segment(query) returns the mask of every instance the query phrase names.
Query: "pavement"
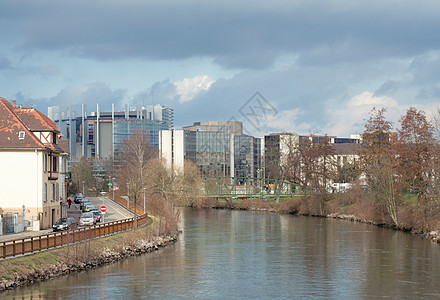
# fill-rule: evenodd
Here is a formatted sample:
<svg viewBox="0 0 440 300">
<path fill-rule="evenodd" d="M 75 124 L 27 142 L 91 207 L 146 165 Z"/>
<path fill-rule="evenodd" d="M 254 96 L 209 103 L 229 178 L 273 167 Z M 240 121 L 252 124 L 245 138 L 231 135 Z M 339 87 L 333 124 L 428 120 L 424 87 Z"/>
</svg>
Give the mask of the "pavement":
<svg viewBox="0 0 440 300">
<path fill-rule="evenodd" d="M 104 217 L 104 222 L 109 222 L 133 217 L 133 214 L 125 208 L 106 197 L 86 197 L 99 209 L 101 205 L 105 205 L 107 207 L 107 211 Z M 24 239 L 47 234 L 53 233 L 53 230 L 51 228 L 38 231 L 26 231 L 19 233 L 3 235 L 0 235 L 0 242 L 9 241 L 17 239 Z M 71 207 L 67 209 L 67 217 L 74 217 L 78 221 L 82 213 L 79 208 L 81 206 L 72 202 Z"/>
</svg>

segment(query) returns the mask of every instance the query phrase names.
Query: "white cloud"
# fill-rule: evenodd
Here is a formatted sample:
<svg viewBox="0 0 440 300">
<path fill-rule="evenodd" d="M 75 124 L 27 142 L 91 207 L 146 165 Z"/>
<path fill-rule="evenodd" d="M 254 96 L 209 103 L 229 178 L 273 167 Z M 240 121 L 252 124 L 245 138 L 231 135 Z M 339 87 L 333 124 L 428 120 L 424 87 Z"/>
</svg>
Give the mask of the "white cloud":
<svg viewBox="0 0 440 300">
<path fill-rule="evenodd" d="M 372 105 L 390 107 L 394 107 L 398 106 L 398 105 L 397 101 L 390 97 L 384 96 L 376 96 L 371 92 L 366 91 L 362 93 L 351 98 L 351 99 L 348 104 L 349 107 L 356 107 L 365 106 L 369 107 Z"/>
<path fill-rule="evenodd" d="M 272 116 L 268 116 L 264 121 L 265 125 L 273 129 L 284 132 L 293 132 L 296 130 L 296 126 L 295 121 L 297 120 L 299 113 L 300 115 L 300 111 L 297 107 L 296 109 L 290 110 L 286 110 L 278 112 L 276 115 Z"/>
<path fill-rule="evenodd" d="M 177 96 L 179 97 L 179 102 L 182 103 L 190 101 L 198 94 L 203 91 L 207 91 L 215 81 L 207 75 L 201 75 L 203 76 L 198 76 L 191 78 L 185 78 L 181 81 L 177 81 L 173 83 L 176 89 Z"/>
<path fill-rule="evenodd" d="M 353 96 L 345 106 L 338 110 L 334 109 L 329 111 L 330 120 L 325 129 L 326 133 L 330 135 L 334 135 L 343 137 L 347 137 L 353 134 L 362 132 L 365 121 L 368 117 L 369 113 L 373 107 L 381 108 L 383 107 L 387 109 L 387 117 L 392 116 L 391 121 L 395 122 L 397 117 L 404 108 L 400 106 L 396 100 L 387 96 L 374 96 L 373 92 L 366 91 L 363 93 Z"/>
<path fill-rule="evenodd" d="M 277 132 L 287 132 L 301 134 L 310 132 L 314 126 L 310 123 L 303 120 L 302 119 L 303 112 L 298 108 L 295 109 L 279 111 L 276 115 L 265 116 L 260 122 L 261 126 L 256 128 L 246 120 L 240 120 L 244 122 L 245 133 L 250 134 L 256 136 L 261 136 L 272 133 Z"/>
</svg>

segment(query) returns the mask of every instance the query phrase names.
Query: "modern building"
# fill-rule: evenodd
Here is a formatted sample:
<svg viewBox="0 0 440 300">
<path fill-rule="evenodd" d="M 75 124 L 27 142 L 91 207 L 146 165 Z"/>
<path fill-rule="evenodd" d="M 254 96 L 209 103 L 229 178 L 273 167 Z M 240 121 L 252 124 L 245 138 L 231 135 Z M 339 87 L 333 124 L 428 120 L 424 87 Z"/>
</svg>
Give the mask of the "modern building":
<svg viewBox="0 0 440 300">
<path fill-rule="evenodd" d="M 256 177 L 261 167 L 261 160 L 259 154 L 261 150 L 261 139 L 243 134 L 243 126 L 242 122 L 232 121 L 204 121 L 202 122 L 195 122 L 193 125 L 185 127 L 181 130 L 165 130 L 160 132 L 159 139 L 159 151 L 161 158 L 165 160 L 168 166 L 176 170 L 183 169 L 186 160 L 190 160 L 196 163 L 200 170 L 203 176 L 246 177 Z"/>
<path fill-rule="evenodd" d="M 306 135 L 298 135 L 290 133 L 273 133 L 264 137 L 264 173 L 266 178 L 275 179 L 281 179 L 285 176 L 284 172 L 287 168 L 291 172 L 297 172 L 290 175 L 301 179 L 301 155 L 299 149 L 301 142 L 307 142 L 313 144 L 317 144 L 321 142 L 327 143 L 331 146 L 333 155 L 331 155 L 329 165 L 336 169 L 340 169 L 354 163 L 358 160 L 358 152 L 361 147 L 361 137 L 358 135 L 354 135 L 349 138 L 341 138 L 334 136 Z"/>
<path fill-rule="evenodd" d="M 149 134 L 151 144 L 157 147 L 159 144 L 159 131 L 172 129 L 174 125 L 173 109 L 159 105 L 149 105 L 145 107 L 138 105 L 135 109 L 131 109 L 126 105 L 124 111 L 115 111 L 113 104 L 111 112 L 101 112 L 98 104 L 95 111 L 88 115 L 85 103 L 81 107 L 81 115 L 77 116 L 75 106 L 63 107 L 57 106 L 49 107 L 48 111 L 48 115 L 60 129 L 63 135 L 70 141 L 71 161 L 77 161 L 82 157 L 103 159 L 116 157 L 121 150 L 121 146 L 125 140 L 131 137 L 135 130 L 143 131 Z"/>
<path fill-rule="evenodd" d="M 67 140 L 59 144 L 60 132 L 55 124 L 44 114 L 33 108 L 16 106 L 15 100 L 11 103 L 0 97 L 0 164 L 1 168 L 0 177 L 0 207 L 4 213 L 25 213 L 25 217 L 29 222 L 34 230 L 50 228 L 62 215 L 63 205 L 67 199 L 67 190 L 65 182 L 65 172 L 67 153 L 62 147 L 67 147 Z"/>
</svg>

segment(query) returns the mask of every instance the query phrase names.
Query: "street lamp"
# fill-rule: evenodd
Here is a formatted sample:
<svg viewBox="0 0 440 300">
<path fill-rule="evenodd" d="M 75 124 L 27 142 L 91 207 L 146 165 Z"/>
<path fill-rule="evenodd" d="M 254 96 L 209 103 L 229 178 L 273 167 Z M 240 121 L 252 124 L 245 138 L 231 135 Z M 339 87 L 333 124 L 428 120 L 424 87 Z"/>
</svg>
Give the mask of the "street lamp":
<svg viewBox="0 0 440 300">
<path fill-rule="evenodd" d="M 146 209 L 145 202 L 146 204 L 145 199 L 145 193 L 146 189 L 144 186 L 143 191 L 143 202 L 144 214 L 146 213 Z"/>
<path fill-rule="evenodd" d="M 127 192 L 128 194 L 127 199 L 127 209 L 129 209 L 129 185 L 127 182 Z"/>
<path fill-rule="evenodd" d="M 115 201 L 115 194 L 114 196 L 115 190 L 115 178 L 114 177 L 112 178 L 113 182 L 113 187 L 112 185 L 113 189 L 113 201 Z"/>
</svg>

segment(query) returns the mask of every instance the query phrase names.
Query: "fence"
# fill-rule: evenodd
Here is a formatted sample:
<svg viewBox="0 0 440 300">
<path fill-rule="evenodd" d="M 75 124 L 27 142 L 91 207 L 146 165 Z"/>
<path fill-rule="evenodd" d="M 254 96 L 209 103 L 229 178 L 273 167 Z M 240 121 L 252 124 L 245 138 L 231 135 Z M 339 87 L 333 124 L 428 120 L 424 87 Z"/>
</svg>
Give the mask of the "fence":
<svg viewBox="0 0 440 300">
<path fill-rule="evenodd" d="M 2 214 L 4 215 L 0 215 L 0 235 L 2 234 L 6 234 L 17 233 L 21 232 L 24 230 L 23 215 L 22 213 L 13 213 L 9 212 L 7 213 Z"/>
<path fill-rule="evenodd" d="M 86 227 L 70 230 L 64 232 L 54 233 L 39 236 L 0 242 L 0 259 L 26 254 L 79 242 L 88 240 L 94 238 L 129 230 L 133 229 L 134 223 L 134 219 L 132 218 L 122 220 Z M 139 226 L 146 224 L 148 221 L 148 214 L 143 215 L 138 217 L 137 222 Z"/>
</svg>

